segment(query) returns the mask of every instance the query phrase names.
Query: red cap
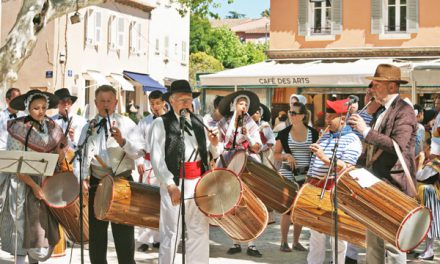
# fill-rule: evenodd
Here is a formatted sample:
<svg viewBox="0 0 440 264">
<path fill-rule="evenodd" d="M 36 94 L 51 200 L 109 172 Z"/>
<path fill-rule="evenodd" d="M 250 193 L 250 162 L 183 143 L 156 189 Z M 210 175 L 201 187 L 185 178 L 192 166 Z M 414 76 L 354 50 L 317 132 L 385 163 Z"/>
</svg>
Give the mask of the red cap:
<svg viewBox="0 0 440 264">
<path fill-rule="evenodd" d="M 328 100 L 326 101 L 327 105 L 327 112 L 329 113 L 333 113 L 344 114 L 348 112 L 348 105 L 346 104 L 349 100 L 348 97 L 347 99 L 332 101 Z"/>
</svg>

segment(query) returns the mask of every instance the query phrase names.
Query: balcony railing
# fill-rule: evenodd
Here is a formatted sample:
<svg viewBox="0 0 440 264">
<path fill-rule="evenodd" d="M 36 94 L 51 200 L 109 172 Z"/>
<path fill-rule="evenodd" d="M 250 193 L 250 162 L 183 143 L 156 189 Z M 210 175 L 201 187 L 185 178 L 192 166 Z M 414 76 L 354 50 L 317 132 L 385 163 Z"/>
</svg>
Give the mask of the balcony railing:
<svg viewBox="0 0 440 264">
<path fill-rule="evenodd" d="M 406 33 L 407 31 L 407 29 L 405 25 L 404 27 L 398 26 L 394 26 L 396 25 L 390 26 L 386 25 L 385 28 L 385 33 Z"/>
<path fill-rule="evenodd" d="M 312 35 L 327 35 L 331 34 L 331 28 L 329 27 L 320 27 L 318 28 L 311 28 L 310 32 L 311 32 Z"/>
</svg>

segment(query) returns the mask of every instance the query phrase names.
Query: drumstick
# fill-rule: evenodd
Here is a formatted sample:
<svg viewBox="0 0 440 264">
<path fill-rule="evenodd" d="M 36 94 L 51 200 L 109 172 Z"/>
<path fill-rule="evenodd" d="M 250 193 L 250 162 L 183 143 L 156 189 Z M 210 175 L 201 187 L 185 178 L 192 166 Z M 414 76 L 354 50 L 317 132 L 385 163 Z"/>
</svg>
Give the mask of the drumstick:
<svg viewBox="0 0 440 264">
<path fill-rule="evenodd" d="M 187 200 L 199 198 L 204 198 L 209 197 L 217 195 L 215 193 L 213 194 L 203 195 L 195 197 L 186 198 L 183 200 Z"/>
</svg>

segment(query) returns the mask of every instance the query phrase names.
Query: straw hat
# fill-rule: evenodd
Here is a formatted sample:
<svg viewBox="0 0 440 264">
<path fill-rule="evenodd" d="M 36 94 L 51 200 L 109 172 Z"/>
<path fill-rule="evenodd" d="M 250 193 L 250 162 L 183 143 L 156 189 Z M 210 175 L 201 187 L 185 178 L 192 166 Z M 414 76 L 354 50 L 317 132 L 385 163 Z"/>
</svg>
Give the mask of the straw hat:
<svg viewBox="0 0 440 264">
<path fill-rule="evenodd" d="M 400 84 L 404 84 L 408 83 L 408 81 L 401 78 L 401 72 L 400 68 L 393 65 L 387 64 L 381 64 L 377 66 L 376 71 L 373 77 L 367 77 L 367 79 L 371 80 L 380 81 L 395 82 Z"/>
</svg>

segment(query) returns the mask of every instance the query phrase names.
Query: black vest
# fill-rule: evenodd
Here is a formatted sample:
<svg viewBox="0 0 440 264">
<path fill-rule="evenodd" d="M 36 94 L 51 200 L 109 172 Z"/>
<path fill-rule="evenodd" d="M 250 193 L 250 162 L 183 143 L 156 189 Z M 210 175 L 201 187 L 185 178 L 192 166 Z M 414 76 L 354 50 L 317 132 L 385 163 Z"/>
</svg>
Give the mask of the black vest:
<svg viewBox="0 0 440 264">
<path fill-rule="evenodd" d="M 182 155 L 184 155 L 182 145 L 183 147 L 183 143 L 181 139 L 181 133 L 180 129 L 179 122 L 173 110 L 160 117 L 163 119 L 166 134 L 165 145 L 165 162 L 169 171 L 174 175 L 173 179 L 176 185 L 179 185 L 180 178 L 179 175 Z M 205 133 L 204 128 L 200 123 L 191 116 L 192 128 L 197 141 L 199 150 L 199 154 L 201 158 L 202 164 L 202 174 L 209 169 L 208 162 L 208 157 L 207 150 Z"/>
<path fill-rule="evenodd" d="M 292 154 L 288 143 L 288 139 L 289 135 L 292 125 L 291 125 L 278 132 L 278 134 L 276 138 L 276 140 L 280 140 L 284 151 L 285 153 Z M 317 140 L 319 136 L 318 132 L 313 128 L 309 126 L 306 125 L 307 128 L 311 130 L 312 136 L 312 143 L 316 143 Z"/>
</svg>

